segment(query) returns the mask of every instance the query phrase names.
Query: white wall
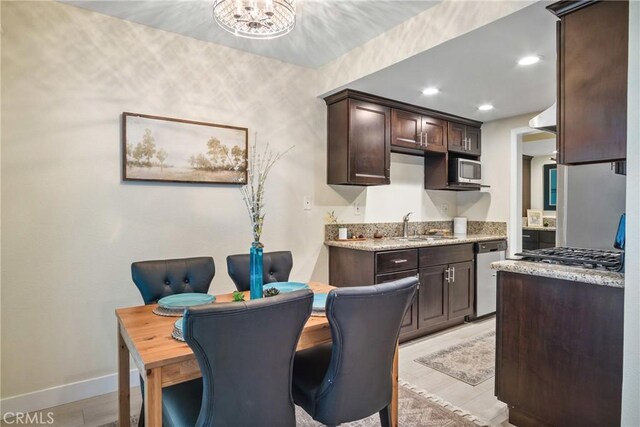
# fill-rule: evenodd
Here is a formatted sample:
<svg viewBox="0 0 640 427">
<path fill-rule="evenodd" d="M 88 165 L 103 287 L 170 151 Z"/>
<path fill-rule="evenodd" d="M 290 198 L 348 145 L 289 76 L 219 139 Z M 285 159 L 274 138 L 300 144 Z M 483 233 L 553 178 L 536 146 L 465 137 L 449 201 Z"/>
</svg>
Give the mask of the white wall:
<svg viewBox="0 0 640 427">
<path fill-rule="evenodd" d="M 544 210 L 544 165 L 555 164 L 556 162 L 552 160 L 548 154 L 544 156 L 536 156 L 531 159 L 531 209 L 538 210 L 543 210 L 543 216 L 556 217 L 556 210 Z"/>
<path fill-rule="evenodd" d="M 640 426 L 640 364 L 640 238 L 640 169 L 640 2 L 632 1 L 629 6 L 629 47 L 628 98 L 627 176 L 626 197 L 627 229 L 625 293 L 624 324 L 624 347 L 622 413 L 621 426 Z"/>
</svg>

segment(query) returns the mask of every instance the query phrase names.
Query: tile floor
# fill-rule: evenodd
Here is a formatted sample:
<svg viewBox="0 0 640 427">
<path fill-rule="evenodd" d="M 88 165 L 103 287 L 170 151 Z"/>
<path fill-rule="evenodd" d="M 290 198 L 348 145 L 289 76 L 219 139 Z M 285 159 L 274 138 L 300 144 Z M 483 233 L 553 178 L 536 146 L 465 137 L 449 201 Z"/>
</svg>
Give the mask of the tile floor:
<svg viewBox="0 0 640 427">
<path fill-rule="evenodd" d="M 474 387 L 413 361 L 417 358 L 461 342 L 468 338 L 495 328 L 495 318 L 489 319 L 463 325 L 413 341 L 401 345 L 400 351 L 399 374 L 401 379 L 440 397 L 452 404 L 463 409 L 495 426 L 508 426 L 506 405 L 496 399 L 493 393 L 494 382 L 492 378 Z M 117 413 L 117 393 L 112 393 L 43 410 L 46 421 L 46 414 L 52 411 L 56 426 L 73 427 L 96 427 L 114 421 Z M 131 413 L 135 414 L 140 409 L 141 399 L 138 387 L 131 390 Z M 0 422 L 2 427 L 16 424 Z"/>
</svg>

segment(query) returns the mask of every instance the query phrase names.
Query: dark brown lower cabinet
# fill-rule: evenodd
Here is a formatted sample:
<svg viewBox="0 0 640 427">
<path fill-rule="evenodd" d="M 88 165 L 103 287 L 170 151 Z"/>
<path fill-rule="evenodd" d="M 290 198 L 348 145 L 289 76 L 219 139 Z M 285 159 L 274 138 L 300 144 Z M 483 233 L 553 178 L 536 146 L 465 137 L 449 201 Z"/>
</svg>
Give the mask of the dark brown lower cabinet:
<svg viewBox="0 0 640 427">
<path fill-rule="evenodd" d="M 514 273 L 498 272 L 498 284 L 495 395 L 509 406 L 509 422 L 520 427 L 535 426 L 620 426 L 622 377 L 623 321 L 623 307 L 624 289 Z"/>
<path fill-rule="evenodd" d="M 357 286 L 382 283 L 412 276 L 419 276 L 419 287 L 415 298 L 405 316 L 401 331 L 400 340 L 404 341 L 449 327 L 463 322 L 465 316 L 473 314 L 475 287 L 473 253 L 472 244 L 463 244 L 423 248 L 380 251 L 376 252 L 334 247 L 330 247 L 330 272 L 329 282 L 336 287 Z"/>
</svg>

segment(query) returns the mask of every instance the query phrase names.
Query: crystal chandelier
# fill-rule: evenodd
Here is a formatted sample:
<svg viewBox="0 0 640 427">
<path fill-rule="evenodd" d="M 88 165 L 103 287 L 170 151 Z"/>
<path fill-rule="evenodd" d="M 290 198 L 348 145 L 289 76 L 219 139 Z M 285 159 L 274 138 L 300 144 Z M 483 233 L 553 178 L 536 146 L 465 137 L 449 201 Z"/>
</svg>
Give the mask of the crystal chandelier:
<svg viewBox="0 0 640 427">
<path fill-rule="evenodd" d="M 221 27 L 237 36 L 256 39 L 267 39 L 279 37 L 290 32 L 295 25 L 295 0 L 215 0 L 213 7 L 214 19 Z"/>
</svg>

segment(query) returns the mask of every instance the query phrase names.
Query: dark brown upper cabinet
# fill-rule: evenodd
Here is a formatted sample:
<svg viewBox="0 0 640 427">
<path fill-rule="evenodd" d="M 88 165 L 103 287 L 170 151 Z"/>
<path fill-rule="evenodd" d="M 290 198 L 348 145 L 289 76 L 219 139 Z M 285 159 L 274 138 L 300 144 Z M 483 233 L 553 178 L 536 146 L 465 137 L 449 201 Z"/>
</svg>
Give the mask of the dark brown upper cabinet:
<svg viewBox="0 0 640 427">
<path fill-rule="evenodd" d="M 327 180 L 328 184 L 365 185 L 381 185 L 390 183 L 390 108 L 368 102 L 347 98 L 328 106 L 328 153 Z"/>
<path fill-rule="evenodd" d="M 465 154 L 472 156 L 480 156 L 480 122 L 409 104 L 352 90 L 347 89 L 324 98 L 328 107 L 327 126 L 327 183 L 346 185 L 382 185 L 390 183 L 390 160 L 391 152 L 396 152 L 425 157 L 425 165 L 428 158 L 438 158 L 440 167 L 437 171 L 438 190 L 458 189 L 447 184 L 446 166 L 448 155 L 447 147 L 450 140 L 450 120 L 462 126 L 467 143 Z M 434 173 L 436 169 L 426 168 L 424 173 Z M 436 187 L 426 185 L 425 188 L 432 189 Z"/>
<path fill-rule="evenodd" d="M 481 131 L 479 127 L 470 126 L 453 122 L 448 122 L 448 151 L 471 156 L 481 156 Z"/>
<path fill-rule="evenodd" d="M 558 163 L 572 165 L 617 161 L 626 159 L 627 117 L 628 22 L 628 1 L 562 1 L 548 6 L 549 10 L 560 18 L 557 28 L 557 48 L 558 70 L 557 78 L 558 120 Z"/>
<path fill-rule="evenodd" d="M 391 123 L 392 127 L 391 132 L 391 150 L 411 154 L 419 154 L 428 152 L 435 153 L 445 153 L 447 149 L 447 121 L 397 109 L 392 109 Z"/>
</svg>

